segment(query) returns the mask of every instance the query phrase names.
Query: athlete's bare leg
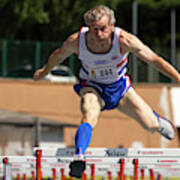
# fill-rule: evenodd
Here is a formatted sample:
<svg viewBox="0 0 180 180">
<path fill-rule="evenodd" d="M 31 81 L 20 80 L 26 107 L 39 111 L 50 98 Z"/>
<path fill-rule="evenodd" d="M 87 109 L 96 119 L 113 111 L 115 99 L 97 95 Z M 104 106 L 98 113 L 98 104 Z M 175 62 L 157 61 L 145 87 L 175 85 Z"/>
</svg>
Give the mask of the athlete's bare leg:
<svg viewBox="0 0 180 180">
<path fill-rule="evenodd" d="M 120 111 L 131 117 L 141 124 L 144 128 L 152 132 L 159 129 L 159 124 L 157 120 L 157 118 L 150 107 L 135 91 L 132 87 L 131 87 L 125 95 L 121 100 L 117 108 Z"/>
<path fill-rule="evenodd" d="M 160 116 L 150 108 L 150 107 L 135 91 L 132 86 L 119 103 L 118 108 L 118 110 L 133 118 L 138 122 L 146 129 L 152 132 L 156 131 L 160 133 L 161 135 L 170 140 L 174 139 L 176 135 L 176 129 L 172 122 Z"/>
<path fill-rule="evenodd" d="M 85 151 L 87 148 L 89 144 L 91 139 L 92 133 L 93 128 L 95 127 L 98 121 L 99 116 L 102 108 L 104 104 L 104 102 L 101 98 L 97 91 L 93 88 L 89 87 L 85 87 L 81 89 L 80 93 L 81 99 L 81 103 L 82 119 L 81 124 L 78 128 L 76 132 L 75 141 L 76 149 L 76 153 L 77 155 L 81 154 L 84 155 Z"/>
<path fill-rule="evenodd" d="M 88 123 L 94 128 L 96 125 L 98 121 L 98 120 L 101 110 L 105 104 L 103 99 L 100 96 L 97 91 L 93 88 L 89 87 L 85 87 L 80 91 L 81 101 L 81 105 L 82 119 L 82 123 Z"/>
<path fill-rule="evenodd" d="M 90 143 L 92 131 L 93 129 L 96 125 L 98 121 L 99 116 L 102 108 L 103 108 L 104 104 L 104 102 L 100 97 L 97 91 L 94 89 L 90 87 L 85 87 L 80 91 L 81 101 L 82 120 L 82 124 L 78 127 L 75 138 L 76 152 L 76 159 L 72 162 L 70 164 L 70 176 L 81 178 L 82 174 L 86 167 L 85 161 L 83 160 L 84 158 L 85 151 Z"/>
</svg>

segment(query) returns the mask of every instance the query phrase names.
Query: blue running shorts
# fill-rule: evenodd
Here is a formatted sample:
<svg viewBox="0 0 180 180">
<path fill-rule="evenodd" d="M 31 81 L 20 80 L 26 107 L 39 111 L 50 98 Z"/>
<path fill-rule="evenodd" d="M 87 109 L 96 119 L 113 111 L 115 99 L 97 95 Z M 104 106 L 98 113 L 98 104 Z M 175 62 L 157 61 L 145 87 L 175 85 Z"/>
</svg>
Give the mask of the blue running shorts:
<svg viewBox="0 0 180 180">
<path fill-rule="evenodd" d="M 91 87 L 95 89 L 100 95 L 103 100 L 104 100 L 105 104 L 104 108 L 101 110 L 110 110 L 114 109 L 118 106 L 119 102 L 121 99 L 131 86 L 131 81 L 129 77 L 129 76 L 124 75 L 126 76 L 121 77 L 117 82 L 110 84 L 104 84 L 93 82 L 94 81 L 80 79 L 79 83 L 74 85 L 74 89 L 77 94 L 79 94 L 81 89 L 85 87 Z"/>
</svg>

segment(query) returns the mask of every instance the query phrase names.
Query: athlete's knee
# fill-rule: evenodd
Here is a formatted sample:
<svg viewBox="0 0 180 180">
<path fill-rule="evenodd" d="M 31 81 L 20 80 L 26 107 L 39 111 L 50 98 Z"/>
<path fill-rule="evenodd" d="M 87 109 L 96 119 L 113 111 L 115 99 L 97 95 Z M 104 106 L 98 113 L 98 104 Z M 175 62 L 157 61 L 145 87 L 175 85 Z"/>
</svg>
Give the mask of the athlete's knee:
<svg viewBox="0 0 180 180">
<path fill-rule="evenodd" d="M 99 102 L 98 99 L 97 95 L 96 95 L 93 93 L 89 93 L 85 94 L 82 98 L 82 103 L 81 105 L 82 111 L 86 113 L 86 112 L 91 111 L 94 113 L 98 113 L 100 111 L 101 107 Z"/>
<path fill-rule="evenodd" d="M 87 122 L 91 124 L 92 126 L 92 128 L 93 126 L 94 128 L 97 123 L 98 119 L 101 109 L 100 103 L 99 103 L 97 95 L 96 95 L 92 93 L 88 93 L 86 94 L 82 97 L 81 110 L 83 114 L 83 122 Z"/>
</svg>

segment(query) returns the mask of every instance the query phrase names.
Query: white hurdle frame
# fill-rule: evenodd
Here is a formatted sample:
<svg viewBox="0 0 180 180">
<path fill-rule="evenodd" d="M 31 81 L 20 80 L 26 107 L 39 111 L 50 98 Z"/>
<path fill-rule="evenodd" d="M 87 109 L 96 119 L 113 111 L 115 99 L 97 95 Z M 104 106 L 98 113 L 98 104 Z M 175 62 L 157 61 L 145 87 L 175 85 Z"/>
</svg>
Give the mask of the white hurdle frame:
<svg viewBox="0 0 180 180">
<path fill-rule="evenodd" d="M 157 175 L 170 176 L 180 177 L 180 149 L 176 148 L 146 148 L 136 149 L 128 148 L 130 149 L 122 148 L 117 149 L 113 148 L 88 148 L 86 152 L 86 158 L 87 168 L 85 172 L 86 175 L 91 175 L 92 168 L 92 164 L 96 165 L 94 170 L 96 173 L 96 175 L 107 176 L 109 173 L 109 179 L 115 174 L 119 174 L 118 180 L 124 180 L 124 173 L 130 176 L 133 172 L 134 180 L 138 179 L 139 174 L 141 173 L 141 176 L 146 176 L 150 173 L 151 176 Z M 71 161 L 73 161 L 74 149 L 72 148 L 44 149 L 38 148 L 34 148 L 34 156 L 13 156 L 1 157 L 2 160 L 7 159 L 6 163 L 4 163 L 4 171 L 3 175 L 5 178 L 5 180 L 9 180 L 11 175 L 7 172 L 13 172 L 13 168 L 17 165 L 22 165 L 23 171 L 30 170 L 36 170 L 36 179 L 41 180 L 43 171 L 44 168 L 49 169 L 54 168 L 60 169 L 64 169 L 64 174 L 67 175 L 69 170 L 68 166 Z M 122 167 L 122 160 L 125 163 Z M 143 177 L 140 178 L 143 179 Z"/>
</svg>

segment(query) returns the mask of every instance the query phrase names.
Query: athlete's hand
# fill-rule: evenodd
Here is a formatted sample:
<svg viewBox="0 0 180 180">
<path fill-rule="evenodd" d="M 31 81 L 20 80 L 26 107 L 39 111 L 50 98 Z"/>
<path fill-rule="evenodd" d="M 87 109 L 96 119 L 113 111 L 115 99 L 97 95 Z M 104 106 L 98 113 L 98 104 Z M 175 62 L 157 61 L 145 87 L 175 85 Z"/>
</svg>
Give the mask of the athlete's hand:
<svg viewBox="0 0 180 180">
<path fill-rule="evenodd" d="M 33 79 L 36 81 L 44 78 L 48 73 L 46 72 L 45 71 L 43 68 L 38 70 L 34 73 Z"/>
</svg>

